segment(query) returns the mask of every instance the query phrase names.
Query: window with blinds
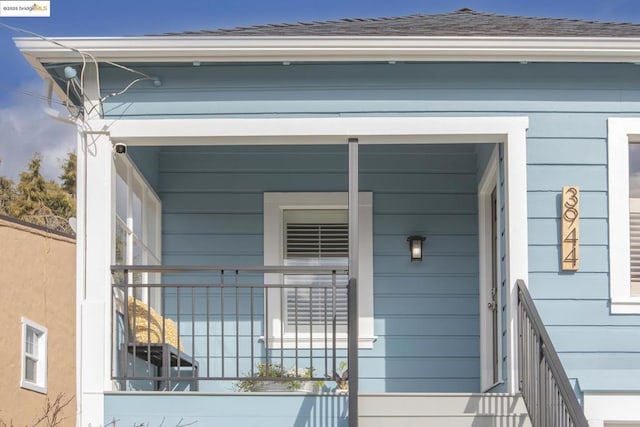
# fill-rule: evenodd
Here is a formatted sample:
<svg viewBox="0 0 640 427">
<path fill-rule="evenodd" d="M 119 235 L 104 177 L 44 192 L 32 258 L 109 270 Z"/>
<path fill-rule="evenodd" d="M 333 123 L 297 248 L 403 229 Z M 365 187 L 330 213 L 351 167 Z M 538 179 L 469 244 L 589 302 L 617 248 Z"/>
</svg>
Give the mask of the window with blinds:
<svg viewBox="0 0 640 427">
<path fill-rule="evenodd" d="M 321 209 L 319 210 L 284 210 L 283 256 L 285 265 L 317 265 L 348 265 L 348 214 L 346 210 L 335 210 Z M 284 278 L 285 284 L 303 286 L 303 288 L 287 289 L 284 295 L 286 327 L 290 331 L 297 327 L 298 331 L 313 330 L 328 330 L 332 322 L 334 306 L 333 302 L 332 275 L 286 274 Z M 336 290 L 335 311 L 338 325 L 347 326 L 347 297 L 345 288 Z M 345 284 L 347 279 L 346 275 L 337 275 L 336 280 L 337 284 Z"/>
<path fill-rule="evenodd" d="M 629 144 L 629 209 L 630 215 L 629 219 L 630 245 L 630 268 L 631 288 L 630 292 L 631 296 L 640 296 L 640 144 Z"/>
<path fill-rule="evenodd" d="M 631 285 L 631 296 L 640 296 L 640 198 L 630 198 L 630 251 Z"/>
</svg>

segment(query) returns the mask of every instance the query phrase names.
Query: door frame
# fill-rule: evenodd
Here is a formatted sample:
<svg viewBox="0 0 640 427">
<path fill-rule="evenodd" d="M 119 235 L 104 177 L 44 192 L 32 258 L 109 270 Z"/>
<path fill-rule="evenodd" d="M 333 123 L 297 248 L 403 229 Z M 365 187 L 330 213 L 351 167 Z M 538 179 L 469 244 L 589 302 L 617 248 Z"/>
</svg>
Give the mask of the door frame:
<svg viewBox="0 0 640 427">
<path fill-rule="evenodd" d="M 494 187 L 496 191 L 497 219 L 496 229 L 499 237 L 502 226 L 500 211 L 502 197 L 499 176 L 499 148 L 497 144 L 493 150 L 491 156 L 478 185 L 479 263 L 479 302 L 480 324 L 480 381 L 481 391 L 485 392 L 493 389 L 504 381 L 502 369 L 503 351 L 501 338 L 502 334 L 502 309 L 503 305 L 501 288 L 502 276 L 500 258 L 502 242 L 501 238 L 497 239 L 496 253 L 498 254 L 497 265 L 493 266 L 492 247 L 492 194 Z M 493 368 L 493 320 L 488 309 L 489 298 L 493 277 L 492 270 L 495 266 L 496 270 L 496 280 L 498 284 L 497 301 L 497 322 L 499 329 L 496 338 L 498 342 L 497 350 L 498 364 L 497 381 L 494 381 Z"/>
</svg>

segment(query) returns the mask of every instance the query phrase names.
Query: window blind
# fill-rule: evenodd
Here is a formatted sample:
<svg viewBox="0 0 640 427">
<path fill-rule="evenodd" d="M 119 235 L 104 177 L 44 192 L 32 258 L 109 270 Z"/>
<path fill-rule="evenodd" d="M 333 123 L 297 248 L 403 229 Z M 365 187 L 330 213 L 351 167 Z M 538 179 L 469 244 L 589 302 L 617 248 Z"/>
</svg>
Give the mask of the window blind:
<svg viewBox="0 0 640 427">
<path fill-rule="evenodd" d="M 344 258 L 348 257 L 348 224 L 332 223 L 288 223 L 286 226 L 286 246 L 285 259 L 300 258 L 309 258 L 310 260 L 332 258 Z"/>
<path fill-rule="evenodd" d="M 631 285 L 631 296 L 640 296 L 640 198 L 630 198 L 630 251 Z"/>
<path fill-rule="evenodd" d="M 285 212 L 284 260 L 286 265 L 348 265 L 348 230 L 347 213 L 343 210 L 298 210 Z M 309 289 L 287 289 L 285 293 L 286 320 L 289 327 L 312 327 L 321 330 L 332 324 L 333 311 L 331 282 L 332 275 L 288 274 L 284 276 L 286 285 L 314 285 Z M 336 319 L 338 325 L 347 325 L 347 290 L 343 287 L 336 290 Z M 337 275 L 336 284 L 343 286 L 347 281 L 346 275 Z"/>
</svg>

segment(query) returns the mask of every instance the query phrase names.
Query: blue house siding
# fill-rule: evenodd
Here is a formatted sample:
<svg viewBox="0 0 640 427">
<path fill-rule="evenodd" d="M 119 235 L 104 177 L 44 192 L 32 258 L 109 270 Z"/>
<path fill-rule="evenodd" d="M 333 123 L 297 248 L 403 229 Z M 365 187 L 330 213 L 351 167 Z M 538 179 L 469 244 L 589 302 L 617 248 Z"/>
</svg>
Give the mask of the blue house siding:
<svg viewBox="0 0 640 427">
<path fill-rule="evenodd" d="M 637 109 L 638 94 L 627 89 L 637 90 L 636 69 L 632 64 L 514 64 L 478 63 L 470 64 L 424 63 L 370 64 L 268 64 L 184 66 L 137 65 L 137 69 L 162 79 L 162 87 L 154 87 L 151 82 L 141 82 L 123 95 L 108 99 L 105 104 L 106 117 L 248 115 L 262 115 L 289 114 L 293 115 L 378 113 L 382 114 L 404 112 L 414 114 L 474 114 L 522 112 L 548 114 L 559 119 L 557 129 L 549 129 L 548 137 L 557 131 L 570 133 L 557 113 L 631 112 Z M 127 85 L 132 78 L 129 72 L 106 66 L 101 68 L 104 94 L 112 93 Z M 584 132 L 592 130 L 592 126 L 585 126 Z"/>
<path fill-rule="evenodd" d="M 473 145 L 371 146 L 361 148 L 361 190 L 374 192 L 374 304 L 376 341 L 372 350 L 361 350 L 361 390 L 373 392 L 396 391 L 479 391 L 479 357 L 476 156 Z M 164 264 L 263 265 L 262 200 L 264 191 L 346 191 L 346 147 L 330 147 L 161 147 L 159 158 L 159 193 L 163 203 L 163 260 Z M 415 233 L 427 236 L 424 263 L 416 265 L 409 262 L 407 236 Z M 190 316 L 181 325 L 181 332 L 191 333 Z M 196 344 L 196 356 L 202 357 L 203 336 Z M 175 316 L 175 305 L 168 301 L 166 315 Z M 182 315 L 190 313 L 190 305 L 184 301 Z M 203 384 L 200 388 L 220 390 L 219 386 Z M 249 347 L 248 335 L 243 335 L 242 344 Z M 256 308 L 262 306 L 262 298 L 254 300 Z M 212 333 L 219 334 L 219 326 L 212 326 Z M 204 329 L 201 322 L 195 326 L 201 333 Z M 190 340 L 185 340 L 186 349 L 192 348 Z M 243 334 L 248 334 L 248 325 L 244 324 Z M 241 371 L 251 368 L 244 364 Z M 234 366 L 230 359 L 224 363 Z"/>
<path fill-rule="evenodd" d="M 592 129 L 588 138 L 579 126 L 571 127 L 575 134 L 568 134 L 561 138 L 547 139 L 540 137 L 528 138 L 529 226 L 530 290 L 569 375 L 578 378 L 580 387 L 584 391 L 619 390 L 637 390 L 640 386 L 640 348 L 638 344 L 640 336 L 640 316 L 628 315 L 611 315 L 609 311 L 609 279 L 607 182 L 606 127 L 606 115 L 602 114 L 597 118 L 591 117 L 596 124 L 585 125 Z M 559 272 L 560 189 L 562 185 L 579 185 L 581 190 L 580 271 L 572 274 Z M 551 174 L 551 170 L 567 171 L 567 175 Z"/>
<path fill-rule="evenodd" d="M 577 377 L 583 390 L 640 389 L 638 368 L 640 353 L 635 332 L 640 324 L 640 316 L 609 314 L 608 241 L 607 218 L 607 117 L 640 115 L 640 81 L 637 77 L 637 66 L 626 64 L 436 64 L 315 64 L 184 67 L 147 66 L 143 71 L 163 78 L 161 89 L 140 84 L 123 96 L 106 101 L 106 117 L 287 117 L 380 115 L 435 116 L 528 116 L 530 125 L 527 135 L 529 243 L 529 287 L 570 376 Z M 418 316 L 444 315 L 430 312 L 433 288 L 420 286 L 433 277 L 460 285 L 477 273 L 476 255 L 464 249 L 461 267 L 439 249 L 429 255 L 431 238 L 444 230 L 469 236 L 477 235 L 475 212 L 466 211 L 475 192 L 476 168 L 445 176 L 441 172 L 413 175 L 413 156 L 406 155 L 408 174 L 385 170 L 377 175 L 375 167 L 394 167 L 384 158 L 361 172 L 361 187 L 374 191 L 376 313 L 401 317 L 406 326 Z M 169 244 L 174 234 L 198 234 L 208 227 L 212 233 L 250 229 L 258 249 L 261 232 L 260 191 L 345 191 L 345 176 L 332 161 L 321 157 L 328 170 L 322 172 L 312 165 L 302 173 L 302 162 L 292 162 L 302 177 L 294 182 L 280 175 L 264 173 L 259 157 L 236 174 L 209 173 L 205 170 L 160 172 L 160 191 L 165 204 L 165 262 L 211 262 L 214 254 L 174 252 Z M 581 186 L 581 269 L 575 273 L 559 272 L 559 198 L 562 185 Z M 372 367 L 362 369 L 364 389 L 374 391 L 401 389 L 411 392 L 416 381 L 380 372 L 380 363 L 398 353 L 396 362 L 412 357 L 404 346 L 413 341 L 402 334 L 391 337 L 381 332 L 390 330 L 387 320 L 376 319 L 376 332 L 381 336 L 372 353 Z M 400 240 L 410 229 L 427 235 L 427 256 L 425 264 L 406 274 Z M 478 331 L 456 336 L 453 324 L 440 317 L 446 344 L 461 351 L 477 345 Z M 196 203 L 206 191 L 247 205 L 229 215 L 227 204 L 208 209 Z M 120 70 L 103 69 L 104 93 L 123 86 L 130 78 Z M 477 286 L 460 289 L 459 308 L 475 306 L 470 300 L 477 297 Z M 425 208 L 389 198 L 397 190 L 400 198 L 422 193 Z M 407 315 L 394 308 L 409 300 L 425 301 L 424 311 L 416 315 L 410 309 L 421 304 L 407 304 Z M 251 250 L 249 242 L 241 261 L 260 264 L 262 254 Z M 394 285 L 410 279 L 417 284 L 406 285 L 406 297 L 396 294 Z M 395 247 L 380 246 L 386 233 L 399 239 Z M 465 387 L 478 384 L 478 379 L 460 378 Z M 161 154 L 161 169 L 167 167 L 166 158 L 173 149 L 165 148 L 165 163 Z M 425 345 L 433 343 L 425 334 L 424 351 L 439 351 Z M 447 194 L 455 194 L 455 204 L 446 205 Z M 332 156 L 320 149 L 313 156 Z M 447 208 L 442 213 L 436 205 L 442 201 Z M 267 161 L 279 156 L 275 148 L 271 155 Z M 376 353 L 382 346 L 390 352 Z M 457 161 L 447 165 L 457 169 Z"/>
<path fill-rule="evenodd" d="M 294 426 L 299 427 L 315 426 L 330 427 L 347 427 L 347 400 L 346 396 L 330 395 L 310 396 L 299 394 L 281 395 L 277 396 L 240 394 L 234 395 L 220 395 L 194 394 L 177 396 L 172 394 L 110 394 L 105 397 L 105 426 L 116 420 L 116 426 L 148 425 L 152 426 L 169 425 L 189 425 L 195 422 L 199 425 L 208 426 L 222 426 L 253 427 L 257 425 L 268 427 Z M 175 402 L 179 396 L 179 405 Z"/>
</svg>

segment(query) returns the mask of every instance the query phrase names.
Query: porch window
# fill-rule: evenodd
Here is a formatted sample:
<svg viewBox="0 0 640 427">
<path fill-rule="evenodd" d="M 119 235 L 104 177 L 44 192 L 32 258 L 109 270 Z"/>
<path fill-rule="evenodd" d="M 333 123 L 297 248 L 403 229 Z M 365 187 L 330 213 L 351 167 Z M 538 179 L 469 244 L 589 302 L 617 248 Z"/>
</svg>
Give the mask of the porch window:
<svg viewBox="0 0 640 427">
<path fill-rule="evenodd" d="M 155 265 L 160 264 L 160 201 L 144 178 L 129 159 L 125 156 L 116 156 L 115 161 L 116 170 L 115 237 L 114 260 L 116 265 Z M 151 273 L 131 273 L 127 282 L 136 284 L 159 283 L 158 277 Z M 136 297 L 151 304 L 154 308 L 159 308 L 159 295 L 150 295 L 145 288 L 138 288 Z M 114 280 L 121 281 L 123 277 L 116 277 Z"/>
<path fill-rule="evenodd" d="M 21 320 L 22 326 L 22 364 L 21 387 L 42 393 L 47 393 L 47 375 L 46 371 L 47 367 L 47 328 L 27 319 L 23 317 Z"/>
<path fill-rule="evenodd" d="M 265 265 L 307 266 L 348 265 L 348 193 L 264 193 L 264 255 Z M 302 348 L 322 348 L 327 341 L 325 319 L 332 308 L 326 305 L 327 296 L 323 288 L 317 290 L 287 289 L 282 292 L 271 292 L 267 295 L 266 308 L 269 336 L 264 338 L 270 348 L 293 348 L 296 344 Z M 373 276 L 372 227 L 372 193 L 359 193 L 359 275 L 358 279 L 360 327 L 360 348 L 370 348 L 375 338 L 373 334 Z M 265 274 L 265 282 L 306 285 L 310 283 L 330 283 L 333 277 L 305 274 Z M 337 295 L 336 311 L 337 315 L 336 345 L 343 348 L 347 346 L 347 296 L 344 290 Z M 347 276 L 338 275 L 336 280 L 343 284 L 347 282 Z"/>
</svg>

